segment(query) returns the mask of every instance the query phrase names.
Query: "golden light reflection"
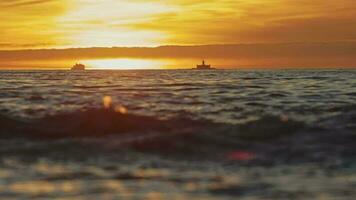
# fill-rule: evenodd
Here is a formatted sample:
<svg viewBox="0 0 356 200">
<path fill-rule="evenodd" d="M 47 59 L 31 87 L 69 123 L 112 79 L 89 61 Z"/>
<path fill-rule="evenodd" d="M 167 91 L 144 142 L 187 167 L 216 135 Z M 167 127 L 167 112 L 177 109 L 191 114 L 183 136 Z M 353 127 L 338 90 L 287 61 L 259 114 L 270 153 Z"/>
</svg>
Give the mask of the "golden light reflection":
<svg viewBox="0 0 356 200">
<path fill-rule="evenodd" d="M 126 107 L 119 105 L 117 106 L 115 106 L 115 111 L 121 114 L 127 114 L 128 111 Z"/>
<path fill-rule="evenodd" d="M 121 58 L 117 59 L 105 59 L 85 60 L 80 62 L 84 64 L 90 69 L 163 69 L 167 63 L 167 62 L 160 60 L 139 59 Z"/>
<path fill-rule="evenodd" d="M 104 96 L 103 99 L 103 105 L 105 109 L 107 109 L 111 108 L 112 102 L 112 98 L 109 96 Z"/>
</svg>

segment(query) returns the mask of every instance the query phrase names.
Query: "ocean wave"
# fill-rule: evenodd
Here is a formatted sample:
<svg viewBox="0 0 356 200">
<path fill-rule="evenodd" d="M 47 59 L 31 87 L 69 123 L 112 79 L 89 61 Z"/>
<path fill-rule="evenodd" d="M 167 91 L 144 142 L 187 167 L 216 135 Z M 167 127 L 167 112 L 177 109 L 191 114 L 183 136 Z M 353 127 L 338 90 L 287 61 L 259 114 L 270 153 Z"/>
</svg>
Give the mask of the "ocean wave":
<svg viewBox="0 0 356 200">
<path fill-rule="evenodd" d="M 171 132 L 171 129 L 180 128 L 185 128 L 183 124 L 188 125 L 193 128 L 201 122 L 190 121 L 186 119 L 160 120 L 153 117 L 136 115 L 134 114 L 124 114 L 112 109 L 89 109 L 84 111 L 79 111 L 54 115 L 44 117 L 40 119 L 30 120 L 18 120 L 10 118 L 4 116 L 0 116 L 1 120 L 1 135 L 7 132 L 16 132 L 28 137 L 51 138 L 60 138 L 97 137 L 101 137 L 105 136 L 131 132 L 136 132 L 165 131 Z"/>
<path fill-rule="evenodd" d="M 180 154 L 186 157 L 197 155 L 213 156 L 224 154 L 229 158 L 247 158 L 253 158 L 254 162 L 269 162 L 273 160 L 290 162 L 292 160 L 323 160 L 331 158 L 350 157 L 355 156 L 353 146 L 356 141 L 355 126 L 352 126 L 356 113 L 352 111 L 332 119 L 326 120 L 317 125 L 312 125 L 291 119 L 287 116 L 268 115 L 240 124 L 219 123 L 204 119 L 194 119 L 184 114 L 164 120 L 158 117 L 126 113 L 124 109 L 102 108 L 58 114 L 31 120 L 21 120 L 0 116 L 0 138 L 25 138 L 33 140 L 58 140 L 67 139 L 93 144 L 102 148 L 132 148 L 139 151 L 152 152 L 163 154 Z"/>
<path fill-rule="evenodd" d="M 4 116 L 0 116 L 1 120 L 1 135 L 7 132 L 17 132 L 29 137 L 50 138 L 62 138 L 101 137 L 112 135 L 118 135 L 124 133 L 138 133 L 142 134 L 154 132 L 161 132 L 165 134 L 193 133 L 204 131 L 208 132 L 211 130 L 218 131 L 222 129 L 229 129 L 228 135 L 233 133 L 235 137 L 246 140 L 258 140 L 273 139 L 277 137 L 289 135 L 306 126 L 302 123 L 294 121 L 282 116 L 266 116 L 254 121 L 236 125 L 213 122 L 205 119 L 191 119 L 189 115 L 180 115 L 173 118 L 163 120 L 152 116 L 146 116 L 134 114 L 123 113 L 119 110 L 102 108 L 104 109 L 90 109 L 47 116 L 40 119 L 28 120 L 18 120 L 10 118 Z"/>
<path fill-rule="evenodd" d="M 305 124 L 289 119 L 285 116 L 267 116 L 242 124 L 233 124 L 219 123 L 204 119 L 194 119 L 189 115 L 184 113 L 175 117 L 163 120 L 158 117 L 133 114 L 110 108 L 90 109 L 83 111 L 79 111 L 53 115 L 34 120 L 18 120 L 0 116 L 0 138 L 22 138 L 40 141 L 53 141 L 70 140 L 93 144 L 97 147 L 113 149 L 122 148 L 128 148 L 140 151 L 153 153 L 181 155 L 185 157 L 200 155 L 207 157 L 215 156 L 219 154 L 227 154 L 236 150 L 249 151 L 259 151 L 258 143 L 264 143 L 270 145 L 280 139 L 290 137 L 306 126 Z M 238 158 L 246 158 L 248 154 L 242 153 L 242 157 L 238 154 Z M 233 154 L 235 156 L 227 155 L 229 158 L 237 156 Z M 269 148 L 265 146 L 265 152 Z"/>
</svg>

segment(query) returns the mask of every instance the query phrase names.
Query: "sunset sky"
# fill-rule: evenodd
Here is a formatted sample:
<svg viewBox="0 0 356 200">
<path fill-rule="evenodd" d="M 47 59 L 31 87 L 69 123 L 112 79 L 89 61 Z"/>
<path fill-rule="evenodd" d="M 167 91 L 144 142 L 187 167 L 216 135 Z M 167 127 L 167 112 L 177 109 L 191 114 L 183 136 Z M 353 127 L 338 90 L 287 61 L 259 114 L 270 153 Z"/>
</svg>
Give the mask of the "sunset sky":
<svg viewBox="0 0 356 200">
<path fill-rule="evenodd" d="M 14 0 L 0 2 L 0 50 L 86 47 L 101 47 L 124 46 L 128 47 L 141 46 L 151 47 L 165 45 L 235 44 L 276 43 L 281 43 L 344 42 L 356 42 L 356 1 L 352 0 L 217 0 L 207 1 L 203 0 Z"/>
</svg>

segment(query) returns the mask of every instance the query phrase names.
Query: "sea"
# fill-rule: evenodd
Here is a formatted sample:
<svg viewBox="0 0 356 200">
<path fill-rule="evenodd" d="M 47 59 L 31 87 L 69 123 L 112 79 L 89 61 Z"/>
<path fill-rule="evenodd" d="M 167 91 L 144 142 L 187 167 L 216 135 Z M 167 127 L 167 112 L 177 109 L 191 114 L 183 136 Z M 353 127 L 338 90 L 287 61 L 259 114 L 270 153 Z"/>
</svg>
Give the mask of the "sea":
<svg viewBox="0 0 356 200">
<path fill-rule="evenodd" d="M 66 71 L 0 71 L 0 199 L 144 199 L 155 200 L 166 199 L 173 200 L 189 199 L 193 200 L 228 199 L 250 200 L 285 199 L 356 200 L 356 69 L 281 69 L 276 70 L 89 70 L 80 72 Z"/>
</svg>

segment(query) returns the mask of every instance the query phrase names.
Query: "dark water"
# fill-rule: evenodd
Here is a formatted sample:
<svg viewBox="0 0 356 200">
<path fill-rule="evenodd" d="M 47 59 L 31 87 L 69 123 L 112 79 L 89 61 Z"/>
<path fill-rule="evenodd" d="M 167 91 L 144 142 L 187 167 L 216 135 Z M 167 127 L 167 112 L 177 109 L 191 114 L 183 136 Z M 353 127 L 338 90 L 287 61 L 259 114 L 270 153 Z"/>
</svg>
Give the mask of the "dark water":
<svg viewBox="0 0 356 200">
<path fill-rule="evenodd" d="M 219 70 L 215 71 L 154 70 L 150 71 L 90 71 L 82 72 L 54 71 L 0 71 L 0 199 L 97 199 L 101 198 L 116 199 L 356 199 L 356 70 L 295 70 L 245 71 Z"/>
</svg>

